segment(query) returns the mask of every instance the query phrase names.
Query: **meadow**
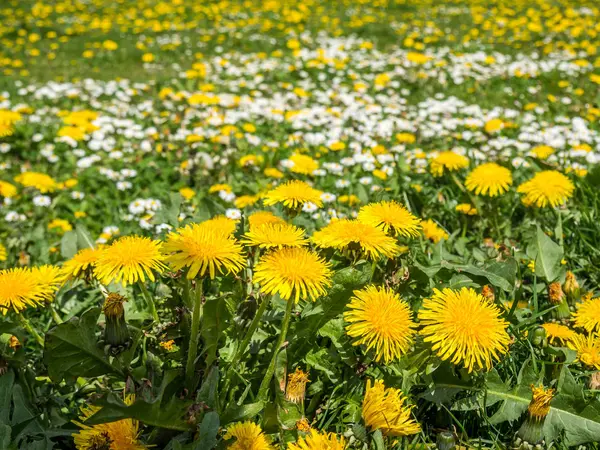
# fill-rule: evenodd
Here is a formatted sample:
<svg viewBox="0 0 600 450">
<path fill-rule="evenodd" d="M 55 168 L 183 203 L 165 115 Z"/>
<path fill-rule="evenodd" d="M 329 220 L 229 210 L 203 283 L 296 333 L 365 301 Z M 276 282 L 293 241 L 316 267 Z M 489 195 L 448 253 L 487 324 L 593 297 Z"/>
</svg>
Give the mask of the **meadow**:
<svg viewBox="0 0 600 450">
<path fill-rule="evenodd" d="M 173 450 L 600 449 L 600 72 L 600 6 L 593 0 L 204 0 L 4 0 L 0 10 L 0 449 Z"/>
</svg>

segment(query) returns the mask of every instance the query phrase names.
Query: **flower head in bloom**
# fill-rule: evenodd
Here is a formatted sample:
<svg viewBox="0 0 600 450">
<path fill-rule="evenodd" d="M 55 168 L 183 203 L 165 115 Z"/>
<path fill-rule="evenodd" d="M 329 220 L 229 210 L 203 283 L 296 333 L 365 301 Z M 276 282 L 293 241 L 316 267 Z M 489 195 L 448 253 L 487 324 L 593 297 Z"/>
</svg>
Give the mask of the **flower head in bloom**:
<svg viewBox="0 0 600 450">
<path fill-rule="evenodd" d="M 306 373 L 297 367 L 295 372 L 288 375 L 288 382 L 287 382 L 285 395 L 287 400 L 294 403 L 300 403 L 304 400 L 306 387 L 306 384 L 310 381 L 308 377 L 308 373 Z"/>
<path fill-rule="evenodd" d="M 259 227 L 251 227 L 250 231 L 245 234 L 244 238 L 241 242 L 246 245 L 251 246 L 256 246 L 267 249 L 273 248 L 292 247 L 298 247 L 308 244 L 304 234 L 304 230 L 293 225 L 285 223 L 270 224 L 265 224 Z"/>
<path fill-rule="evenodd" d="M 231 236 L 236 231 L 237 225 L 237 220 L 231 219 L 223 215 L 219 215 L 198 224 L 202 227 L 214 231 L 219 232 L 227 236 Z"/>
<path fill-rule="evenodd" d="M 445 171 L 452 172 L 468 167 L 469 162 L 468 158 L 462 155 L 449 151 L 445 151 L 439 153 L 430 163 L 430 171 L 435 177 L 439 177 L 443 175 Z"/>
<path fill-rule="evenodd" d="M 262 291 L 267 294 L 279 294 L 283 299 L 288 300 L 293 297 L 296 302 L 300 299 L 316 298 L 326 293 L 326 287 L 331 285 L 332 272 L 329 264 L 315 253 L 302 247 L 291 247 L 272 251 L 264 255 L 255 267 L 254 281 L 260 285 Z"/>
<path fill-rule="evenodd" d="M 167 241 L 163 246 L 163 250 L 167 256 L 166 260 L 175 271 L 188 267 L 187 279 L 194 279 L 197 275 L 204 276 L 207 272 L 212 280 L 215 276 L 217 271 L 221 273 L 236 273 L 244 267 L 245 263 L 241 245 L 228 233 L 224 233 L 220 227 L 202 223 L 185 226 L 169 234 Z"/>
<path fill-rule="evenodd" d="M 386 233 L 389 232 L 397 236 L 410 237 L 418 237 L 420 228 L 420 220 L 412 214 L 402 205 L 394 201 L 383 201 L 376 203 L 372 203 L 361 208 L 358 215 L 358 220 L 363 223 L 382 228 Z"/>
<path fill-rule="evenodd" d="M 427 220 L 422 222 L 421 221 L 422 231 L 425 237 L 435 243 L 437 243 L 443 239 L 448 239 L 449 236 L 447 232 L 438 225 L 437 223 L 430 219 Z"/>
<path fill-rule="evenodd" d="M 485 163 L 475 168 L 466 178 L 465 185 L 468 190 L 473 192 L 477 195 L 481 195 L 493 197 L 503 194 L 508 191 L 509 187 L 513 182 L 510 170 L 495 163 Z"/>
<path fill-rule="evenodd" d="M 544 419 L 550 411 L 550 405 L 555 393 L 554 389 L 546 389 L 542 386 L 538 387 L 531 385 L 532 393 L 532 399 L 528 407 L 528 412 L 531 418 L 539 421 Z"/>
<path fill-rule="evenodd" d="M 248 421 L 234 424 L 227 428 L 227 433 L 224 437 L 225 440 L 236 439 L 235 441 L 226 448 L 229 450 L 274 450 L 260 427 L 254 423 Z"/>
<path fill-rule="evenodd" d="M 579 305 L 577 312 L 573 316 L 575 325 L 578 327 L 584 328 L 588 333 L 600 331 L 600 298 L 594 298 L 585 301 Z"/>
<path fill-rule="evenodd" d="M 117 240 L 110 245 L 102 249 L 95 264 L 94 275 L 101 283 L 109 284 L 113 281 L 119 282 L 124 286 L 140 281 L 144 282 L 147 278 L 154 282 L 154 271 L 160 273 L 166 268 L 163 262 L 164 257 L 161 253 L 161 243 L 146 237 L 132 236 L 127 236 Z"/>
<path fill-rule="evenodd" d="M 342 436 L 338 437 L 335 433 L 319 432 L 313 429 L 307 436 L 299 437 L 296 443 L 289 443 L 286 450 L 345 450 L 347 446 L 346 439 Z"/>
<path fill-rule="evenodd" d="M 144 450 L 148 448 L 139 441 L 140 425 L 138 421 L 134 419 L 126 419 L 90 426 L 86 425 L 82 423 L 100 410 L 98 407 L 88 405 L 81 408 L 80 421 L 73 421 L 82 429 L 73 435 L 77 450 L 92 450 L 96 449 L 117 450 Z M 131 394 L 125 397 L 125 403 L 129 405 L 133 404 L 134 398 Z"/>
<path fill-rule="evenodd" d="M 4 245 L 0 243 L 0 261 L 6 261 L 7 259 L 7 251 Z"/>
<path fill-rule="evenodd" d="M 68 261 L 63 264 L 63 270 L 70 279 L 79 277 L 87 273 L 93 269 L 101 253 L 100 249 L 87 248 L 79 251 Z"/>
<path fill-rule="evenodd" d="M 17 193 L 17 189 L 15 186 L 10 183 L 2 181 L 0 181 L 0 197 L 10 198 L 15 196 Z"/>
<path fill-rule="evenodd" d="M 573 330 L 566 326 L 556 323 L 551 322 L 549 323 L 545 323 L 541 325 L 544 329 L 549 342 L 553 345 L 563 345 L 569 342 L 576 334 Z"/>
<path fill-rule="evenodd" d="M 295 154 L 291 156 L 289 161 L 293 163 L 292 167 L 290 169 L 292 172 L 301 174 L 310 175 L 319 168 L 318 162 L 309 156 L 300 154 Z"/>
<path fill-rule="evenodd" d="M 322 192 L 314 188 L 302 181 L 295 180 L 280 185 L 266 193 L 263 203 L 268 206 L 280 203 L 289 210 L 298 210 L 305 204 L 309 202 L 321 207 L 322 206 L 322 202 L 321 198 Z"/>
<path fill-rule="evenodd" d="M 315 232 L 312 237 L 313 242 L 318 246 L 324 248 L 333 248 L 341 251 L 350 253 L 359 252 L 366 255 L 372 259 L 376 259 L 382 256 L 392 258 L 399 254 L 400 250 L 398 245 L 396 239 L 389 236 L 380 228 L 354 220 L 346 219 L 334 220 L 328 225 L 319 231 Z"/>
<path fill-rule="evenodd" d="M 523 203 L 528 206 L 535 206 L 539 208 L 550 206 L 555 207 L 564 204 L 572 195 L 574 190 L 574 186 L 571 180 L 560 172 L 552 170 L 538 172 L 532 179 L 520 185 L 517 190 L 520 193 L 524 194 Z"/>
<path fill-rule="evenodd" d="M 592 334 L 588 336 L 577 334 L 567 343 L 567 346 L 577 352 L 577 361 L 581 362 L 583 365 L 600 370 L 600 337 L 596 334 Z"/>
<path fill-rule="evenodd" d="M 258 211 L 251 214 L 248 218 L 249 225 L 250 231 L 259 228 L 263 225 L 268 224 L 281 224 L 286 223 L 283 219 L 275 215 L 271 212 L 267 211 Z"/>
<path fill-rule="evenodd" d="M 35 172 L 24 172 L 15 177 L 15 181 L 26 187 L 32 187 L 36 189 L 42 193 L 52 192 L 57 188 L 57 184 L 55 180 L 48 175 L 43 173 Z"/>
<path fill-rule="evenodd" d="M 372 386 L 371 381 L 368 379 L 365 394 L 362 405 L 362 416 L 367 426 L 373 431 L 379 429 L 384 435 L 397 436 L 406 436 L 415 434 L 420 432 L 421 427 L 415 420 L 411 418 L 411 411 L 412 407 L 405 405 L 406 399 L 399 389 L 391 388 L 386 388 L 382 380 L 376 380 Z"/>
<path fill-rule="evenodd" d="M 455 208 L 456 211 L 469 216 L 477 215 L 477 209 L 470 204 L 468 203 L 460 203 L 462 204 L 458 204 Z"/>
<path fill-rule="evenodd" d="M 377 363 L 382 360 L 387 363 L 398 359 L 409 350 L 413 342 L 414 330 L 415 325 L 412 320 L 410 306 L 401 299 L 399 295 L 384 287 L 369 286 L 363 289 L 355 291 L 348 306 L 349 310 L 344 313 L 344 319 L 347 323 L 346 330 L 349 336 L 355 338 L 354 345 L 366 345 L 368 351 L 374 348 Z"/>
<path fill-rule="evenodd" d="M 433 343 L 433 350 L 443 360 L 449 360 L 454 364 L 463 366 L 470 372 L 477 369 L 490 370 L 493 360 L 497 360 L 501 354 L 506 353 L 510 338 L 506 331 L 508 325 L 506 321 L 500 318 L 500 310 L 495 306 L 488 303 L 483 297 L 472 289 L 464 288 L 457 290 L 446 288 L 441 291 L 435 289 L 431 298 L 425 299 L 418 316 L 423 327 L 421 331 L 425 341 Z"/>
<path fill-rule="evenodd" d="M 51 296 L 53 292 L 52 288 L 49 284 L 41 283 L 39 274 L 28 268 L 11 268 L 13 269 L 0 270 L 0 312 L 5 316 L 11 309 L 18 312 L 29 307 L 36 307 L 42 304 Z"/>
<path fill-rule="evenodd" d="M 66 279 L 66 276 L 61 267 L 50 265 L 44 265 L 42 266 L 31 268 L 32 273 L 36 276 L 38 282 L 42 287 L 42 288 L 46 293 L 45 298 L 48 302 L 52 300 L 52 296 L 62 285 Z"/>
</svg>

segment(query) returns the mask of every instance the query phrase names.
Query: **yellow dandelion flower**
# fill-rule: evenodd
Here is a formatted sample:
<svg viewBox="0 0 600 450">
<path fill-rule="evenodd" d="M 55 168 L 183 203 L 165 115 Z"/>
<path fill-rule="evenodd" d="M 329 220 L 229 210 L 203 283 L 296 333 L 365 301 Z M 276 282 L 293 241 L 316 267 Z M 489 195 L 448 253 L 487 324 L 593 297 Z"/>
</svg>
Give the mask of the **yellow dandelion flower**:
<svg viewBox="0 0 600 450">
<path fill-rule="evenodd" d="M 204 223 L 188 225 L 169 234 L 167 241 L 163 246 L 163 250 L 167 255 L 166 260 L 175 271 L 188 267 L 187 279 L 194 279 L 198 274 L 203 277 L 207 272 L 212 280 L 215 276 L 217 271 L 222 274 L 236 273 L 244 267 L 245 263 L 241 245 L 230 234 L 224 233 L 218 226 Z"/>
<path fill-rule="evenodd" d="M 313 242 L 318 246 L 324 248 L 334 248 L 341 251 L 353 253 L 357 251 L 368 256 L 369 258 L 374 259 L 384 256 L 388 258 L 392 258 L 400 253 L 400 249 L 395 239 L 387 235 L 383 230 L 372 225 L 360 222 L 357 220 L 342 219 L 333 221 L 328 225 L 319 231 L 315 232 L 312 237 Z"/>
<path fill-rule="evenodd" d="M 600 331 L 600 298 L 594 298 L 585 301 L 579 305 L 577 312 L 573 314 L 575 326 L 583 328 L 589 333 Z"/>
<path fill-rule="evenodd" d="M 600 370 L 600 337 L 596 334 L 591 334 L 587 337 L 576 333 L 566 345 L 577 352 L 577 360 L 586 366 L 595 368 L 596 370 Z"/>
<path fill-rule="evenodd" d="M 465 183 L 465 187 L 470 191 L 475 192 L 476 195 L 481 195 L 493 197 L 503 194 L 508 191 L 509 187 L 513 182 L 510 170 L 495 163 L 485 163 L 475 168 L 467 177 Z"/>
<path fill-rule="evenodd" d="M 4 181 L 0 181 L 0 195 L 1 197 L 10 198 L 14 197 L 17 193 L 17 190 L 15 186 L 10 183 Z"/>
<path fill-rule="evenodd" d="M 7 252 L 6 247 L 2 244 L 0 242 L 0 261 L 6 261 L 7 259 Z"/>
<path fill-rule="evenodd" d="M 430 170 L 433 176 L 438 177 L 442 176 L 445 171 L 452 172 L 468 167 L 469 161 L 467 157 L 458 154 L 451 151 L 445 151 L 440 153 L 430 161 Z"/>
<path fill-rule="evenodd" d="M 477 215 L 477 209 L 470 204 L 468 203 L 461 203 L 463 204 L 458 204 L 455 208 L 456 211 L 469 216 Z"/>
<path fill-rule="evenodd" d="M 48 293 L 44 296 L 47 301 L 51 301 L 54 294 L 62 286 L 66 279 L 66 276 L 61 267 L 50 265 L 44 265 L 42 266 L 31 268 L 32 273 L 36 276 L 37 282 L 41 285 L 43 290 Z"/>
<path fill-rule="evenodd" d="M 463 288 L 459 291 L 446 288 L 441 291 L 435 289 L 431 298 L 425 299 L 418 316 L 423 327 L 421 331 L 425 341 L 433 344 L 433 351 L 443 360 L 449 360 L 454 364 L 464 366 L 469 372 L 479 369 L 490 370 L 493 360 L 499 359 L 500 355 L 506 353 L 510 338 L 506 331 L 508 323 L 500 317 L 500 310 L 495 306 L 488 303 L 481 295 L 476 293 L 473 289 Z"/>
<path fill-rule="evenodd" d="M 89 405 L 81 407 L 80 421 L 73 421 L 81 430 L 73 435 L 75 445 L 78 450 L 92 450 L 96 449 L 117 450 L 144 450 L 148 448 L 139 441 L 140 427 L 139 421 L 132 419 L 124 419 L 112 422 L 90 426 L 86 425 L 82 423 L 100 410 L 101 408 Z M 129 405 L 133 404 L 134 396 L 128 394 L 125 398 L 125 403 Z"/>
<path fill-rule="evenodd" d="M 46 174 L 37 172 L 24 172 L 19 175 L 15 177 L 15 181 L 26 187 L 32 187 L 40 191 L 40 193 L 44 193 L 53 192 L 58 186 L 56 182 L 53 178 Z"/>
<path fill-rule="evenodd" d="M 51 286 L 40 283 L 38 274 L 27 268 L 11 268 L 13 269 L 0 270 L 0 312 L 5 316 L 11 309 L 18 313 L 28 307 L 36 307 L 43 304 L 48 297 L 52 294 Z"/>
<path fill-rule="evenodd" d="M 303 418 L 297 421 L 296 424 L 296 429 L 301 432 L 306 433 L 310 432 L 311 428 L 310 424 L 307 419 L 303 417 Z"/>
<path fill-rule="evenodd" d="M 225 440 L 235 439 L 237 440 L 227 447 L 228 450 L 274 450 L 260 427 L 260 426 L 248 421 L 241 423 L 237 423 L 227 428 L 227 433 L 224 437 Z"/>
<path fill-rule="evenodd" d="M 293 225 L 285 223 L 277 223 L 275 224 L 266 224 L 260 227 L 251 227 L 250 231 L 244 235 L 244 239 L 240 243 L 250 246 L 256 246 L 267 249 L 274 248 L 306 246 L 308 242 L 304 235 L 304 230 Z"/>
<path fill-rule="evenodd" d="M 228 184 L 214 184 L 216 185 L 212 185 L 209 189 L 209 193 L 213 193 L 223 191 L 230 193 L 232 192 L 232 187 Z"/>
<path fill-rule="evenodd" d="M 287 450 L 345 450 L 347 446 L 346 439 L 342 436 L 338 437 L 335 433 L 322 432 L 318 432 L 315 430 L 310 430 L 310 434 L 303 437 L 299 437 L 296 443 L 288 443 Z"/>
<path fill-rule="evenodd" d="M 421 222 L 422 231 L 424 236 L 428 239 L 437 244 L 441 239 L 448 239 L 449 236 L 447 232 L 442 229 L 437 223 L 430 219 Z"/>
<path fill-rule="evenodd" d="M 550 156 L 554 153 L 554 149 L 552 147 L 545 145 L 535 146 L 531 151 L 531 153 L 537 158 L 543 160 L 547 159 Z"/>
<path fill-rule="evenodd" d="M 576 334 L 573 330 L 566 326 L 556 323 L 545 323 L 541 325 L 544 329 L 549 342 L 553 345 L 564 345 L 570 341 Z"/>
<path fill-rule="evenodd" d="M 406 436 L 415 434 L 420 432 L 421 428 L 419 424 L 411 416 L 412 406 L 405 405 L 406 399 L 403 394 L 399 389 L 391 388 L 386 388 L 382 380 L 376 380 L 372 386 L 371 380 L 367 380 L 366 390 L 362 405 L 362 416 L 367 427 L 374 431 L 379 429 L 384 435 L 395 436 Z"/>
<path fill-rule="evenodd" d="M 413 342 L 415 324 L 412 320 L 412 315 L 409 305 L 401 299 L 399 295 L 384 287 L 369 286 L 363 289 L 355 291 L 348 306 L 349 310 L 344 313 L 344 319 L 348 324 L 345 329 L 348 335 L 355 339 L 352 345 L 366 345 L 367 352 L 374 348 L 375 352 L 375 358 L 377 362 L 383 360 L 386 364 L 399 358 L 409 350 Z"/>
<path fill-rule="evenodd" d="M 275 168 L 266 168 L 263 172 L 265 176 L 272 178 L 280 179 L 284 177 L 284 174 L 279 170 Z"/>
<path fill-rule="evenodd" d="M 330 286 L 332 273 L 330 264 L 313 252 L 302 247 L 291 247 L 272 251 L 263 256 L 255 268 L 254 281 L 260 285 L 262 291 L 267 294 L 279 294 L 283 299 L 288 300 L 293 297 L 296 302 L 300 299 L 306 300 L 310 297 L 314 300 L 318 297 L 326 294 L 326 287 Z"/>
<path fill-rule="evenodd" d="M 296 368 L 296 371 L 293 373 L 288 375 L 288 381 L 286 387 L 285 395 L 287 400 L 294 403 L 301 403 L 304 399 L 305 395 L 306 385 L 310 381 L 308 377 L 308 373 L 303 372 L 300 368 Z"/>
<path fill-rule="evenodd" d="M 0 123 L 0 138 L 8 137 L 9 136 L 13 135 L 15 130 L 13 125 L 12 124 L 4 123 Z"/>
<path fill-rule="evenodd" d="M 411 214 L 404 206 L 395 201 L 383 201 L 376 203 L 372 203 L 361 208 L 358 215 L 358 220 L 363 223 L 382 228 L 386 233 L 389 232 L 397 236 L 410 237 L 418 237 L 420 228 L 420 219 Z"/>
<path fill-rule="evenodd" d="M 550 410 L 550 405 L 555 393 L 554 389 L 546 389 L 542 386 L 538 387 L 531 385 L 532 393 L 532 399 L 528 407 L 528 412 L 530 417 L 538 421 L 542 420 L 546 417 Z"/>
<path fill-rule="evenodd" d="M 281 217 L 275 216 L 272 212 L 266 211 L 258 211 L 251 214 L 248 218 L 249 225 L 250 231 L 254 230 L 261 227 L 266 224 L 281 224 L 286 223 Z"/>
<path fill-rule="evenodd" d="M 238 221 L 227 217 L 224 215 L 219 215 L 200 223 L 199 225 L 204 228 L 209 229 L 215 232 L 218 232 L 227 236 L 230 236 L 234 234 L 237 228 Z"/>
<path fill-rule="evenodd" d="M 251 195 L 244 195 L 237 197 L 234 202 L 235 207 L 241 209 L 251 206 L 252 206 L 256 203 L 257 203 L 260 198 L 259 196 Z"/>
<path fill-rule="evenodd" d="M 303 181 L 294 180 L 280 185 L 274 189 L 266 193 L 263 203 L 267 206 L 276 205 L 274 204 L 280 203 L 289 210 L 298 210 L 306 203 L 310 202 L 319 207 L 323 206 L 321 198 L 322 191 L 315 189 Z"/>
<path fill-rule="evenodd" d="M 549 170 L 537 173 L 532 179 L 520 185 L 517 190 L 520 193 L 525 194 L 523 201 L 527 206 L 534 205 L 539 208 L 545 207 L 549 205 L 555 207 L 564 204 L 572 196 L 574 189 L 574 185 L 570 179 L 558 171 Z"/>
<path fill-rule="evenodd" d="M 300 154 L 293 154 L 289 159 L 293 164 L 290 169 L 292 172 L 301 174 L 310 175 L 319 168 L 318 162 L 309 156 Z"/>
<path fill-rule="evenodd" d="M 146 237 L 128 236 L 117 240 L 107 247 L 102 249 L 95 264 L 94 275 L 101 283 L 109 284 L 113 281 L 119 282 L 124 286 L 140 281 L 144 282 L 147 278 L 154 282 L 154 271 L 160 273 L 166 268 L 163 262 L 164 257 L 161 253 L 161 243 Z"/>
<path fill-rule="evenodd" d="M 92 271 L 101 253 L 99 249 L 88 248 L 78 251 L 73 257 L 73 258 L 63 264 L 63 270 L 69 279 L 76 278 Z"/>
</svg>

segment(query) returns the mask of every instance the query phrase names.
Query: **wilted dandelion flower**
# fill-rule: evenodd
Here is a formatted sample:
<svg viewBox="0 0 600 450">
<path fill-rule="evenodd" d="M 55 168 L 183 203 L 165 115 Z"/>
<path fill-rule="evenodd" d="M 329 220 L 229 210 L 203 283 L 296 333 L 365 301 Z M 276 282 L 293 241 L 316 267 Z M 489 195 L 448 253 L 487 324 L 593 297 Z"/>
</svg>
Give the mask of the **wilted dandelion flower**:
<svg viewBox="0 0 600 450">
<path fill-rule="evenodd" d="M 308 373 L 306 373 L 299 368 L 296 368 L 295 372 L 288 375 L 288 379 L 286 387 L 285 395 L 287 400 L 294 403 L 301 403 L 304 399 L 305 396 L 306 384 L 310 381 L 308 377 Z"/>
<path fill-rule="evenodd" d="M 382 380 L 376 380 L 372 386 L 371 380 L 367 380 L 366 390 L 362 405 L 362 416 L 367 427 L 374 431 L 379 429 L 384 435 L 395 436 L 406 436 L 415 434 L 420 432 L 421 427 L 411 416 L 412 406 L 405 405 L 406 399 L 399 389 L 391 388 L 385 388 L 384 384 Z"/>
<path fill-rule="evenodd" d="M 467 167 L 469 163 L 468 158 L 464 156 L 451 151 L 445 151 L 440 153 L 430 161 L 430 168 L 431 172 L 435 177 L 439 177 L 443 175 L 444 171 L 453 172 Z"/>
<path fill-rule="evenodd" d="M 268 206 L 274 205 L 280 203 L 289 210 L 298 210 L 305 204 L 309 202 L 314 204 L 319 207 L 323 206 L 321 198 L 322 191 L 315 189 L 303 181 L 294 180 L 280 185 L 274 189 L 266 193 L 263 203 Z"/>
<path fill-rule="evenodd" d="M 410 306 L 401 299 L 399 295 L 384 287 L 369 286 L 363 289 L 355 291 L 348 306 L 349 310 L 344 313 L 344 320 L 349 324 L 345 327 L 348 335 L 354 338 L 353 345 L 366 345 L 367 351 L 374 349 L 376 362 L 383 360 L 386 364 L 399 358 L 409 350 L 413 342 L 414 330 L 415 325 L 412 320 Z"/>
<path fill-rule="evenodd" d="M 412 237 L 418 237 L 420 228 L 420 219 L 411 214 L 404 206 L 395 201 L 383 201 L 376 203 L 372 203 L 361 208 L 358 215 L 358 220 L 363 223 L 382 228 L 386 233 L 389 232 L 397 236 Z"/>
<path fill-rule="evenodd" d="M 244 235 L 244 239 L 240 243 L 250 246 L 256 246 L 267 249 L 274 248 L 306 246 L 308 242 L 304 235 L 304 230 L 293 225 L 285 223 L 270 224 L 265 224 L 259 227 L 251 227 L 250 231 Z"/>
<path fill-rule="evenodd" d="M 335 433 L 319 432 L 313 429 L 307 436 L 299 437 L 296 443 L 289 443 L 286 450 L 345 450 L 347 446 L 346 439 L 342 436 L 338 437 Z"/>
<path fill-rule="evenodd" d="M 485 163 L 475 168 L 467 177 L 465 183 L 466 188 L 470 191 L 474 191 L 476 195 L 483 195 L 493 197 L 503 194 L 508 191 L 509 187 L 513 182 L 510 170 L 495 163 Z"/>
<path fill-rule="evenodd" d="M 251 214 L 248 218 L 249 225 L 250 231 L 260 227 L 265 224 L 281 224 L 286 223 L 283 219 L 275 215 L 271 212 L 267 211 L 258 211 Z"/>
<path fill-rule="evenodd" d="M 332 273 L 330 264 L 313 252 L 302 247 L 276 249 L 264 255 L 255 267 L 254 281 L 260 285 L 262 292 L 269 294 L 279 294 L 283 299 L 288 300 L 293 297 L 296 302 L 300 299 L 316 298 L 326 293 L 326 287 L 330 286 Z"/>
<path fill-rule="evenodd" d="M 87 248 L 79 251 L 69 260 L 63 264 L 63 270 L 68 278 L 76 278 L 92 270 L 101 253 L 100 249 Z"/>
<path fill-rule="evenodd" d="M 0 311 L 5 316 L 11 308 L 17 313 L 29 307 L 36 307 L 43 304 L 48 297 L 52 295 L 52 287 L 48 284 L 44 284 L 40 283 L 39 275 L 28 268 L 11 268 L 13 269 L 0 270 Z"/>
<path fill-rule="evenodd" d="M 564 345 L 570 341 L 576 334 L 573 330 L 566 326 L 556 323 L 550 322 L 552 323 L 545 323 L 541 325 L 544 329 L 549 342 L 553 345 Z"/>
<path fill-rule="evenodd" d="M 430 219 L 421 222 L 422 231 L 424 236 L 428 239 L 437 244 L 441 239 L 448 239 L 449 236 L 447 232 L 438 225 L 437 223 Z"/>
<path fill-rule="evenodd" d="M 594 298 L 585 301 L 579 305 L 578 310 L 573 315 L 575 325 L 578 327 L 584 328 L 588 333 L 600 331 L 600 298 Z"/>
<path fill-rule="evenodd" d="M 357 252 L 364 254 L 370 258 L 374 259 L 384 256 L 388 258 L 392 258 L 399 254 L 400 250 L 396 240 L 388 235 L 380 228 L 354 220 L 346 219 L 334 220 L 328 225 L 319 231 L 315 232 L 312 237 L 313 242 L 318 246 L 324 248 L 331 248 L 352 253 Z"/>
<path fill-rule="evenodd" d="M 248 421 L 234 424 L 227 428 L 227 433 L 224 437 L 225 440 L 235 439 L 237 440 L 227 447 L 228 450 L 275 450 L 268 441 L 261 428 L 256 424 Z"/>
<path fill-rule="evenodd" d="M 528 206 L 533 205 L 539 208 L 545 207 L 549 205 L 553 207 L 564 204 L 572 195 L 574 190 L 574 186 L 571 180 L 560 172 L 552 170 L 538 172 L 533 178 L 519 186 L 517 191 L 525 195 L 522 202 Z"/>
<path fill-rule="evenodd" d="M 46 174 L 37 172 L 24 172 L 19 175 L 15 177 L 15 181 L 26 187 L 32 187 L 38 190 L 42 193 L 53 192 L 57 188 L 57 184 L 53 178 Z"/>
<path fill-rule="evenodd" d="M 198 274 L 203 277 L 207 271 L 213 280 L 217 271 L 221 273 L 236 273 L 244 267 L 245 263 L 241 245 L 229 234 L 224 232 L 217 226 L 205 225 L 201 223 L 188 225 L 169 234 L 167 241 L 163 246 L 163 252 L 167 255 L 166 260 L 175 271 L 188 266 L 187 279 L 194 279 Z"/>
<path fill-rule="evenodd" d="M 146 237 L 132 236 L 127 236 L 117 240 L 100 251 L 94 270 L 94 274 L 101 283 L 109 284 L 113 281 L 119 282 L 124 286 L 140 281 L 144 282 L 147 278 L 154 282 L 154 271 L 160 273 L 166 268 L 163 262 L 164 257 L 161 253 L 161 243 Z"/>
<path fill-rule="evenodd" d="M 531 385 L 532 393 L 532 399 L 529 404 L 527 417 L 518 431 L 518 437 L 522 439 L 532 446 L 543 442 L 544 433 L 542 428 L 546 417 L 550 411 L 550 404 L 554 396 L 554 389 L 546 389 L 542 386 L 538 387 Z"/>
<path fill-rule="evenodd" d="M 488 303 L 481 295 L 476 293 L 473 289 L 463 288 L 459 291 L 446 288 L 441 291 L 435 289 L 431 298 L 425 299 L 418 316 L 423 327 L 421 331 L 425 341 L 433 343 L 433 349 L 442 360 L 449 360 L 454 364 L 464 366 L 469 372 L 479 369 L 490 370 L 493 360 L 497 360 L 501 354 L 506 353 L 510 338 L 506 331 L 508 325 L 506 321 L 500 318 L 500 310 L 495 306 Z"/>
<path fill-rule="evenodd" d="M 592 334 L 587 336 L 576 334 L 567 342 L 567 346 L 577 352 L 577 360 L 586 366 L 595 368 L 596 370 L 600 370 L 600 337 L 596 334 Z"/>
<path fill-rule="evenodd" d="M 101 408 L 96 406 L 86 405 L 81 408 L 80 421 L 73 422 L 82 429 L 79 432 L 72 435 L 78 450 L 92 450 L 96 449 L 117 450 L 144 450 L 148 448 L 139 441 L 140 425 L 138 421 L 134 419 L 126 419 L 90 426 L 84 424 L 85 421 L 99 411 Z M 129 405 L 133 404 L 134 396 L 129 395 L 125 397 L 125 403 Z"/>
</svg>

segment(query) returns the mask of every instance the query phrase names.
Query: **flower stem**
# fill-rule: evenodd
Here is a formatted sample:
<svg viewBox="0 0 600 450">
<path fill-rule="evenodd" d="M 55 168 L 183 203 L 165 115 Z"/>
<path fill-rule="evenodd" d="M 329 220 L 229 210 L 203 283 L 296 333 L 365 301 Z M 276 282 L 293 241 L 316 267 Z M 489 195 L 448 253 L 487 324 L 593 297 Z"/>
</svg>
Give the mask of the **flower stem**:
<svg viewBox="0 0 600 450">
<path fill-rule="evenodd" d="M 285 314 L 283 319 L 281 333 L 273 351 L 273 355 L 259 389 L 258 396 L 259 401 L 261 400 L 265 400 L 268 392 L 269 386 L 274 374 L 276 366 L 276 362 L 278 354 L 285 341 L 291 318 L 293 308 L 295 303 L 293 299 L 288 299 Z"/>
<path fill-rule="evenodd" d="M 138 285 L 139 285 L 143 295 L 150 309 L 150 312 L 152 316 L 154 321 L 158 323 L 159 319 L 154 302 L 154 300 L 151 295 L 147 288 L 143 282 L 139 282 Z"/>
<path fill-rule="evenodd" d="M 44 340 L 37 331 L 33 328 L 28 319 L 26 319 L 23 315 L 19 313 L 18 316 L 20 322 L 23 327 L 27 332 L 33 336 L 40 346 L 44 347 Z"/>
<path fill-rule="evenodd" d="M 262 301 L 259 308 L 256 313 L 252 321 L 248 330 L 245 335 L 234 356 L 230 365 L 230 366 L 234 368 L 239 361 L 245 351 L 251 340 L 259 324 L 269 302 L 270 298 L 265 297 Z"/>
<path fill-rule="evenodd" d="M 185 380 L 186 386 L 189 392 L 193 391 L 195 368 L 195 362 L 197 354 L 200 322 L 202 315 L 202 280 L 197 280 L 196 289 L 192 316 L 192 320 L 188 350 L 188 354 L 185 372 Z"/>
<path fill-rule="evenodd" d="M 51 304 L 50 306 L 50 310 L 52 317 L 54 321 L 57 325 L 63 323 L 63 321 L 55 309 Z"/>
</svg>

